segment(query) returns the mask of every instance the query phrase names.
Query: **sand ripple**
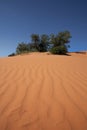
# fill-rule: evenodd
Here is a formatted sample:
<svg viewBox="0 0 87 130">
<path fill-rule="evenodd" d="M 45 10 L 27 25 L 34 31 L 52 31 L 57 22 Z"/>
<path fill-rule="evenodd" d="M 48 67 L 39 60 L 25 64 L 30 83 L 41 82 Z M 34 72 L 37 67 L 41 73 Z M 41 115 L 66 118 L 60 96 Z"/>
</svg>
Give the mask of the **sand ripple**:
<svg viewBox="0 0 87 130">
<path fill-rule="evenodd" d="M 40 54 L 30 54 L 32 55 L 18 56 L 11 58 L 4 58 L 0 59 L 0 130 L 87 130 L 87 56 L 77 56 L 73 55 L 68 57 L 66 56 L 56 56 Z"/>
</svg>

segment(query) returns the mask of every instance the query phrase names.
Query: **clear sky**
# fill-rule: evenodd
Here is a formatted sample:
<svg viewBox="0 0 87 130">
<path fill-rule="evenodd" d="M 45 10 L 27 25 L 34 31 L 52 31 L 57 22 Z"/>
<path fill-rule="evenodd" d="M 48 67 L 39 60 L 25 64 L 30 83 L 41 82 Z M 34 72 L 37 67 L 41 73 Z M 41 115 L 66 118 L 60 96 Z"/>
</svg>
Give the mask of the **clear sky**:
<svg viewBox="0 0 87 130">
<path fill-rule="evenodd" d="M 0 0 L 0 56 L 6 56 L 11 53 L 14 52 L 19 42 L 30 42 L 30 35 L 33 33 L 44 34 L 44 33 L 48 34 L 52 33 L 56 34 L 61 31 L 68 30 L 71 32 L 72 38 L 70 43 L 71 47 L 68 51 L 87 50 L 87 0 Z"/>
</svg>

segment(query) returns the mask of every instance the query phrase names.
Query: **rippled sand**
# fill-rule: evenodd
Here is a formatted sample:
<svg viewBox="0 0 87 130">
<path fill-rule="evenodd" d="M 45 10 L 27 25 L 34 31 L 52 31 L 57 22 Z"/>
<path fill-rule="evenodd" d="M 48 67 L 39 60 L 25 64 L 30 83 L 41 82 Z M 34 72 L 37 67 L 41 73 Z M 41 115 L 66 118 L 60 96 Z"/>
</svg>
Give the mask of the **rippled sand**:
<svg viewBox="0 0 87 130">
<path fill-rule="evenodd" d="M 73 56 L 61 56 L 42 54 L 34 53 L 28 55 L 18 56 L 6 58 L 0 58 L 0 130 L 87 130 L 87 53 L 86 55 L 80 54 L 70 54 Z"/>
</svg>

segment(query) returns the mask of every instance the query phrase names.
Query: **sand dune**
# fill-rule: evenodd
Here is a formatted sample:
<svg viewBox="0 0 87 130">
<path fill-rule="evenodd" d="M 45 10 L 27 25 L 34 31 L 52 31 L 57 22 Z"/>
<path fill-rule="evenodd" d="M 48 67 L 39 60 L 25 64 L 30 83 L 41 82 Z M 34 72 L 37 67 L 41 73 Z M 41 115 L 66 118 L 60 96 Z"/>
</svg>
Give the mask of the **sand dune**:
<svg viewBox="0 0 87 130">
<path fill-rule="evenodd" d="M 72 54 L 72 56 L 61 56 L 42 54 L 34 53 L 28 55 L 18 56 L 7 58 L 0 58 L 0 130 L 87 130 L 87 55 Z"/>
</svg>

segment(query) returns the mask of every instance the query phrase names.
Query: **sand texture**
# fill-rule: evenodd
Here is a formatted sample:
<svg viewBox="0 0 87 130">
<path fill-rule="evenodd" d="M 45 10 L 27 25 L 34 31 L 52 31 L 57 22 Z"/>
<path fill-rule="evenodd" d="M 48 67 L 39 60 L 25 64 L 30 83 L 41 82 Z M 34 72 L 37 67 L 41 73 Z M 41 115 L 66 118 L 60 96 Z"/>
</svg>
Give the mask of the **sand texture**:
<svg viewBox="0 0 87 130">
<path fill-rule="evenodd" d="M 72 54 L 72 56 L 60 56 L 43 54 L 33 53 L 33 54 L 18 56 L 6 58 L 0 58 L 0 130 L 87 130 L 87 55 L 79 54 Z"/>
</svg>

